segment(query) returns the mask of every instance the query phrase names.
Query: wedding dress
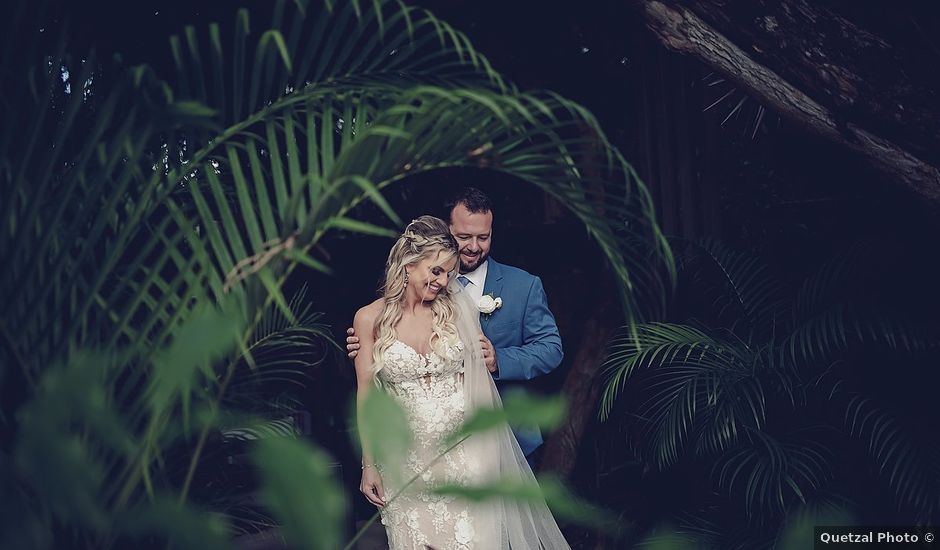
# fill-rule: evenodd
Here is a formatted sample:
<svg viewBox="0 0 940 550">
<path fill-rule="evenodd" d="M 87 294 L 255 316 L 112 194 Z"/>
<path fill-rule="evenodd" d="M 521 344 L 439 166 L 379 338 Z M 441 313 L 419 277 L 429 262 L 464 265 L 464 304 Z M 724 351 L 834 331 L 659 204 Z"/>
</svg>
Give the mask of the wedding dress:
<svg viewBox="0 0 940 550">
<path fill-rule="evenodd" d="M 378 465 L 388 503 L 380 513 L 388 535 L 390 550 L 500 550 L 569 549 L 544 501 L 498 498 L 477 502 L 433 493 L 432 488 L 444 485 L 481 486 L 533 485 L 537 482 L 507 424 L 470 436 L 446 452 L 445 439 L 479 408 L 501 408 L 501 402 L 492 378 L 484 365 L 477 336 L 480 332 L 479 314 L 460 284 L 452 283 L 447 287 L 458 306 L 457 337 L 438 343 L 430 354 L 422 354 L 400 340 L 395 340 L 385 353 L 382 364 L 373 369 L 379 385 L 400 404 L 406 413 L 414 438 L 414 444 L 393 473 L 389 465 Z"/>
<path fill-rule="evenodd" d="M 379 372 L 385 388 L 405 410 L 413 432 L 414 442 L 405 459 L 401 474 L 395 477 L 383 467 L 379 468 L 387 497 L 395 495 L 402 489 L 397 486 L 418 475 L 415 482 L 383 508 L 381 516 L 387 531 L 391 549 L 423 549 L 427 546 L 440 550 L 462 550 L 470 548 L 475 535 L 474 516 L 466 503 L 457 500 L 452 496 L 441 496 L 430 493 L 430 488 L 444 484 L 469 485 L 478 475 L 475 461 L 469 459 L 464 445 L 459 445 L 434 462 L 444 449 L 444 437 L 459 427 L 464 419 L 462 342 L 449 343 L 444 357 L 435 352 L 423 355 L 397 339 L 385 353 L 385 367 Z"/>
</svg>

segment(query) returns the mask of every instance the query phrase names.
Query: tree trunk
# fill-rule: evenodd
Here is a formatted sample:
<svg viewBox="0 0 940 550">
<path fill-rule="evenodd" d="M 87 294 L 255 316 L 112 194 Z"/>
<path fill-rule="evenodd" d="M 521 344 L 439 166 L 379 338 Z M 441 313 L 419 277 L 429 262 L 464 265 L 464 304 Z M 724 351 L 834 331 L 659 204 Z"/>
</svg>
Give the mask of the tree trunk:
<svg viewBox="0 0 940 550">
<path fill-rule="evenodd" d="M 553 433 L 547 440 L 541 466 L 541 471 L 555 474 L 562 478 L 568 477 L 576 464 L 578 456 L 578 449 L 583 435 L 589 423 L 597 414 L 597 402 L 601 392 L 600 367 L 605 355 L 607 344 L 617 328 L 616 314 L 620 304 L 614 299 L 598 305 L 584 324 L 583 331 L 570 371 L 566 377 L 561 391 L 569 405 L 569 411 L 561 427 Z"/>
<path fill-rule="evenodd" d="M 747 1 L 694 0 L 681 3 L 675 0 L 638 0 L 646 24 L 661 44 L 673 51 L 694 56 L 729 79 L 790 122 L 826 140 L 855 152 L 891 181 L 902 186 L 935 207 L 940 206 L 940 112 L 935 91 L 922 83 L 931 79 L 927 76 L 918 81 L 911 78 L 899 49 L 831 11 L 808 4 L 805 0 Z"/>
</svg>

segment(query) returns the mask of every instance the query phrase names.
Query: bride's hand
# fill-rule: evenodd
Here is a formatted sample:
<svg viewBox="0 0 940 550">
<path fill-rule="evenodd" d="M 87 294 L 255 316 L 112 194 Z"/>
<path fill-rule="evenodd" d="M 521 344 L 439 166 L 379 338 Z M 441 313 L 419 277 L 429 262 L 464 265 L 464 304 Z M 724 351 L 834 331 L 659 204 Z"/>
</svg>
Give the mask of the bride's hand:
<svg viewBox="0 0 940 550">
<path fill-rule="evenodd" d="M 379 507 L 385 506 L 385 492 L 382 483 L 381 477 L 374 465 L 369 464 L 363 468 L 360 490 L 369 502 Z"/>
</svg>

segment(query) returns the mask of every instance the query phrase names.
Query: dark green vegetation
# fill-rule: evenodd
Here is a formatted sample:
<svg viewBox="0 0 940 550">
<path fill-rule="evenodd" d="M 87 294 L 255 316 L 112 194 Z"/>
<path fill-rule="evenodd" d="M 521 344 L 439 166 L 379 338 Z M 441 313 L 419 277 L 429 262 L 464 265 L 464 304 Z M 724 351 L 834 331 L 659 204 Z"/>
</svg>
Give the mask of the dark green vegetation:
<svg viewBox="0 0 940 550">
<path fill-rule="evenodd" d="M 4 36 L 4 119 L 0 147 L 3 229 L 0 235 L 4 313 L 0 329 L 5 437 L 2 451 L 3 547 L 118 547 L 149 544 L 222 549 L 230 536 L 271 522 L 237 498 L 241 480 L 225 473 L 234 453 L 227 441 L 261 439 L 239 455 L 259 467 L 264 501 L 295 544 L 329 549 L 342 540 L 346 499 L 323 452 L 302 441 L 277 437 L 299 431 L 298 384 L 334 352 L 303 293 L 290 298 L 282 289 L 298 267 L 329 275 L 329 260 L 317 254 L 317 244 L 331 231 L 392 237 L 402 224 L 381 190 L 414 174 L 456 166 L 502 171 L 535 186 L 566 203 L 598 244 L 620 283 L 622 304 L 629 317 L 638 309 L 633 284 L 671 271 L 671 255 L 655 224 L 646 190 L 585 109 L 551 92 L 521 93 L 503 79 L 462 35 L 427 12 L 390 2 L 311 3 L 282 1 L 256 13 L 243 10 L 205 28 L 188 27 L 169 41 L 176 70 L 172 75 L 70 49 L 67 33 L 36 34 L 32 21 L 42 20 L 42 7 L 20 1 Z M 358 220 L 350 210 L 366 201 L 382 214 L 381 220 Z M 83 85 L 63 89 L 64 74 Z"/>
<path fill-rule="evenodd" d="M 333 342 L 372 290 L 389 242 L 405 218 L 434 210 L 455 181 L 483 185 L 498 201 L 496 255 L 542 276 L 566 344 L 566 363 L 546 386 L 565 380 L 569 412 L 584 411 L 588 426 L 561 451 L 575 467 L 569 479 L 583 496 L 620 514 L 620 534 L 584 524 L 583 505 L 556 508 L 575 547 L 628 547 L 654 530 L 667 531 L 656 548 L 706 546 L 715 548 L 806 547 L 806 532 L 822 518 L 868 523 L 937 523 L 936 309 L 935 235 L 906 198 L 889 193 L 858 159 L 821 145 L 754 102 L 746 86 L 662 50 L 625 2 L 574 10 L 568 3 L 455 1 L 425 4 L 468 33 L 493 66 L 462 35 L 428 13 L 389 2 L 336 2 L 331 12 L 316 2 L 253 2 L 249 11 L 191 8 L 189 2 L 160 2 L 157 9 L 86 8 L 94 29 L 67 25 L 28 2 L 16 3 L 3 30 L 0 146 L 0 276 L 4 310 L 0 326 L 0 507 L 3 547 L 229 547 L 232 538 L 280 525 L 302 546 L 318 548 L 349 541 L 357 464 L 344 430 L 350 368 Z M 625 320 L 645 321 L 622 330 L 611 348 L 607 421 L 596 422 L 603 345 L 591 356 L 589 328 L 617 328 Z M 654 205 L 664 232 L 685 237 L 719 236 L 745 256 L 712 243 L 683 250 L 677 287 L 671 257 L 652 215 Z M 393 448 L 403 428 L 385 402 L 368 408 Z M 890 17 L 861 17 L 881 31 L 906 13 L 900 8 Z M 555 504 L 572 502 L 556 484 L 545 485 Z M 495 489 L 448 488 L 454 492 L 483 499 Z M 173 20 L 171 41 L 153 31 L 159 20 Z M 570 381 L 585 380 L 596 394 L 570 392 Z M 548 92 L 520 93 L 519 87 L 556 89 L 577 103 Z M 840 114 L 867 128 L 863 110 Z M 871 248 L 849 244 L 871 236 L 884 239 Z M 618 148 L 651 186 L 649 196 Z M 550 401 L 544 420 L 558 419 Z M 783 55 L 772 68 L 792 66 Z"/>
<path fill-rule="evenodd" d="M 600 414 L 625 430 L 629 458 L 644 466 L 651 489 L 689 482 L 672 502 L 658 502 L 684 538 L 715 548 L 805 547 L 807 542 L 790 539 L 794 525 L 860 524 L 895 523 L 930 525 L 936 521 L 940 499 L 938 447 L 931 433 L 932 413 L 916 410 L 931 399 L 919 388 L 937 351 L 937 340 L 928 333 L 932 311 L 911 303 L 906 289 L 899 254 L 860 245 L 838 255 L 801 280 L 784 282 L 764 260 L 707 241 L 689 246 L 680 261 L 680 287 L 685 293 L 675 314 L 689 317 L 682 322 L 643 323 L 631 326 L 613 340 L 606 364 L 606 388 Z M 878 264 L 891 257 L 897 274 Z"/>
</svg>

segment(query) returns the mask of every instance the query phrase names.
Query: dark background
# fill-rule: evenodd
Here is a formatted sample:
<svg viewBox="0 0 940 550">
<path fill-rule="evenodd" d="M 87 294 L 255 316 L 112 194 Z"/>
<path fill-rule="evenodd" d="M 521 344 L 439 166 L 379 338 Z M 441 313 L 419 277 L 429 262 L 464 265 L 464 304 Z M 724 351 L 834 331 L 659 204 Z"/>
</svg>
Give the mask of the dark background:
<svg viewBox="0 0 940 550">
<path fill-rule="evenodd" d="M 714 236 L 734 247 L 765 253 L 784 268 L 799 271 L 847 243 L 874 236 L 911 244 L 929 252 L 938 223 L 936 213 L 916 198 L 885 181 L 858 158 L 786 124 L 767 112 L 757 127 L 758 104 L 748 97 L 730 119 L 725 118 L 744 95 L 741 91 L 705 110 L 734 88 L 694 60 L 667 52 L 653 40 L 629 1 L 602 1 L 579 7 L 567 2 L 446 1 L 417 2 L 464 32 L 494 66 L 523 89 L 552 89 L 587 106 L 648 185 L 657 203 L 660 221 L 666 234 L 688 238 Z M 77 51 L 93 46 L 102 58 L 119 52 L 126 64 L 149 63 L 163 76 L 173 75 L 168 38 L 188 24 L 202 27 L 213 21 L 230 21 L 238 7 L 260 8 L 268 3 L 256 1 L 215 2 L 170 0 L 127 2 L 97 0 L 52 5 L 58 23 L 69 21 L 67 28 Z M 563 262 L 549 250 L 580 251 L 586 242 L 565 209 L 542 199 L 537 192 L 490 174 L 441 175 L 411 188 L 390 191 L 401 195 L 403 219 L 438 210 L 442 198 L 457 184 L 475 184 L 493 193 L 499 209 L 495 255 L 551 279 Z M 940 10 L 931 2 L 825 2 L 893 43 L 901 43 L 908 54 L 909 72 L 924 85 L 937 89 L 939 50 L 931 37 L 940 26 Z M 543 225 L 562 225 L 564 230 L 545 229 Z M 934 254 L 922 254 L 922 261 L 932 261 Z M 375 257 L 371 249 L 362 259 Z"/>
<path fill-rule="evenodd" d="M 858 158 L 766 113 L 761 118 L 759 105 L 694 60 L 666 51 L 653 40 L 629 1 L 565 2 L 457 0 L 448 2 L 418 2 L 468 35 L 476 48 L 521 89 L 549 88 L 587 106 L 651 189 L 665 234 L 681 239 L 716 238 L 731 247 L 762 256 L 782 280 L 796 283 L 829 257 L 856 242 L 868 243 L 871 271 L 858 276 L 875 282 L 873 292 L 884 292 L 884 307 L 934 327 L 940 309 L 937 212 L 918 198 L 892 185 Z M 490 193 L 496 203 L 493 257 L 541 276 L 566 346 L 566 364 L 541 383 L 544 390 L 557 390 L 567 375 L 583 322 L 603 296 L 607 274 L 600 252 L 568 210 L 534 188 L 503 175 L 462 170 L 421 175 L 389 191 L 389 201 L 405 221 L 428 212 L 442 217 L 441 204 L 459 185 L 475 185 Z M 190 23 L 200 28 L 212 21 L 231 21 L 238 6 L 258 7 L 260 2 L 145 1 L 131 2 L 78 2 L 52 6 L 59 22 L 66 20 L 77 49 L 94 46 L 102 57 L 119 51 L 127 64 L 146 62 L 167 78 L 173 73 L 167 37 Z M 384 239 L 334 234 L 322 246 L 336 277 L 301 274 L 291 285 L 309 284 L 316 309 L 325 312 L 339 342 L 356 309 L 374 299 L 390 242 Z M 909 51 L 907 71 L 923 85 L 938 90 L 940 51 L 932 41 L 940 28 L 940 11 L 933 2 L 840 2 L 825 3 Z M 859 386 L 877 389 L 907 424 L 928 439 L 937 430 L 933 393 L 939 377 L 926 366 L 874 354 L 857 358 Z M 621 445 L 623 434 L 600 424 L 591 428 L 575 480 L 581 489 L 606 502 L 618 499 L 603 490 L 641 494 L 635 463 L 613 475 L 599 467 L 604 449 Z M 353 382 L 352 367 L 338 358 L 333 371 L 317 377 L 310 396 L 311 408 L 329 413 L 317 419 L 326 431 L 341 429 Z M 677 490 L 634 506 L 631 514 L 655 516 L 692 481 L 679 477 L 670 482 Z M 673 301 L 673 321 L 697 312 L 697 297 L 678 293 Z M 895 519 L 887 509 L 871 509 L 871 519 Z M 346 461 L 353 461 L 349 445 L 333 445 Z M 365 206 L 360 214 L 378 223 L 380 216 Z"/>
</svg>

